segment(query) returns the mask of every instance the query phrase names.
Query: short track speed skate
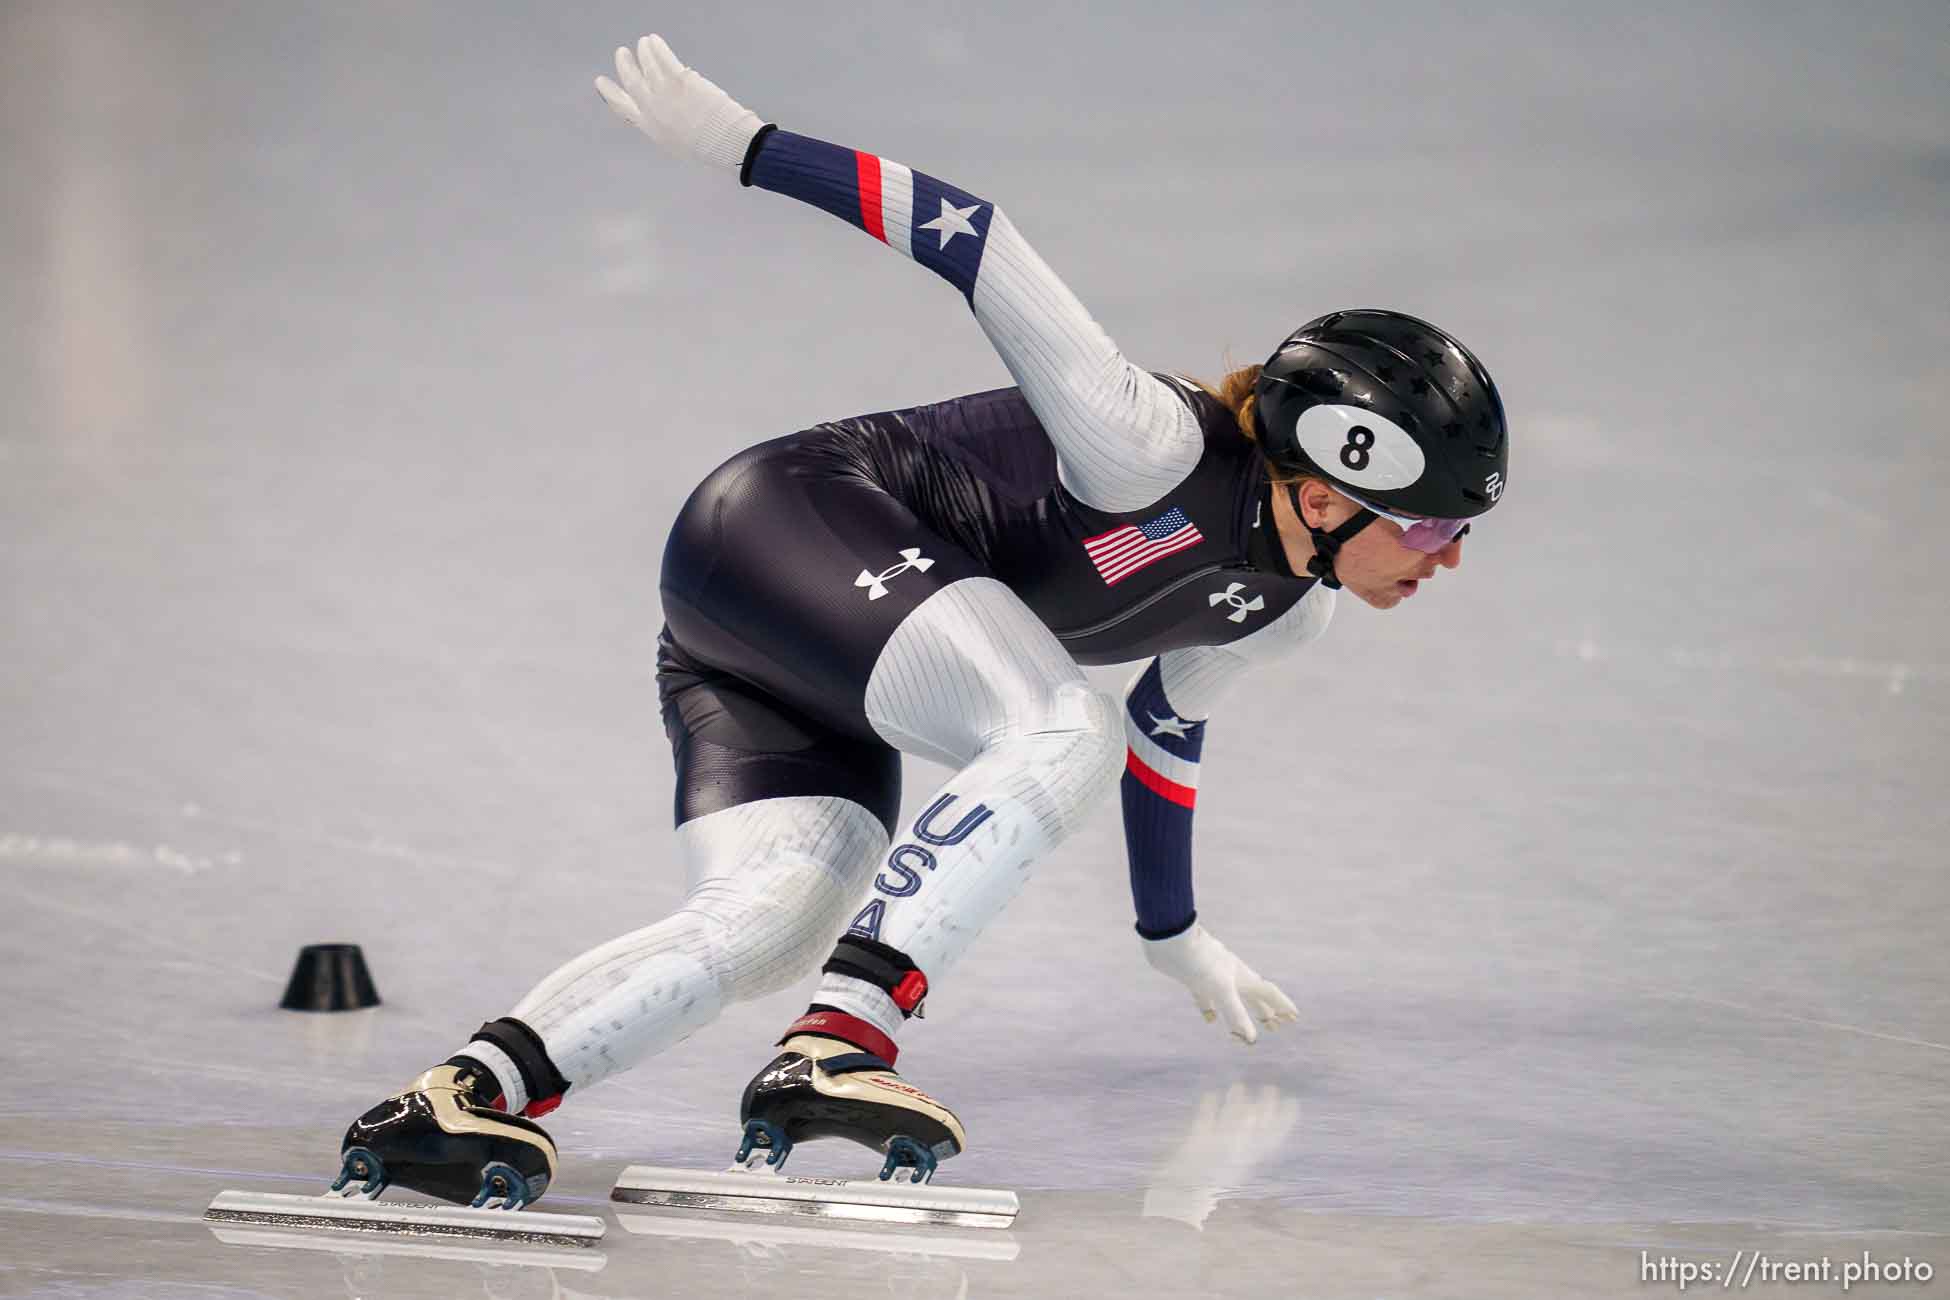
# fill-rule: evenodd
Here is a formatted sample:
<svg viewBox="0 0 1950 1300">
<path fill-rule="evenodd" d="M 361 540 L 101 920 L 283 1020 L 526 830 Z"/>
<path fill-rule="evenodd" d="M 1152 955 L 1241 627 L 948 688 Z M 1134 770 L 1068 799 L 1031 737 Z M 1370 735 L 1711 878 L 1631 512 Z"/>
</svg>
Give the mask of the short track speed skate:
<svg viewBox="0 0 1950 1300">
<path fill-rule="evenodd" d="M 791 1027 L 778 1055 L 747 1085 L 740 1105 L 744 1134 L 732 1169 L 717 1174 L 644 1166 L 627 1168 L 612 1192 L 613 1200 L 678 1209 L 813 1216 L 978 1227 L 1009 1227 L 1020 1209 L 1013 1192 L 931 1186 L 938 1163 L 965 1149 L 966 1133 L 955 1113 L 894 1073 L 891 1042 L 878 1054 L 855 1045 L 881 1035 L 852 1017 L 829 1011 L 810 1013 Z M 868 1147 L 885 1157 L 876 1179 L 799 1178 L 780 1172 L 797 1142 L 838 1136 Z"/>
<path fill-rule="evenodd" d="M 451 1061 L 421 1074 L 405 1091 L 369 1109 L 351 1124 L 342 1140 L 341 1169 L 327 1196 L 307 1197 L 224 1192 L 206 1212 L 206 1219 L 223 1222 L 590 1245 L 602 1237 L 602 1221 L 590 1217 L 507 1212 L 521 1210 L 543 1194 L 556 1175 L 556 1152 L 552 1140 L 534 1120 L 497 1111 L 482 1101 L 474 1074 Z M 377 1197 L 394 1185 L 466 1208 L 377 1202 Z"/>
<path fill-rule="evenodd" d="M 796 1142 L 825 1137 L 841 1137 L 872 1148 L 886 1156 L 878 1177 L 885 1182 L 906 1171 L 908 1181 L 930 1182 L 939 1162 L 962 1151 L 966 1134 L 954 1112 L 900 1079 L 887 1059 L 846 1042 L 818 1034 L 816 1030 L 783 1039 L 780 1053 L 745 1089 L 740 1107 L 745 1136 L 735 1160 L 742 1165 L 761 1158 L 767 1167 L 781 1169 Z M 795 1028 L 823 1018 L 815 1013 L 802 1019 Z"/>
<path fill-rule="evenodd" d="M 332 1190 L 347 1196 L 374 1198 L 392 1184 L 472 1208 L 519 1209 L 540 1197 L 553 1179 L 556 1167 L 555 1145 L 538 1123 L 521 1116 L 504 1114 L 476 1100 L 474 1077 L 450 1062 L 425 1072 L 403 1093 L 369 1109 L 350 1125 L 342 1143 L 342 1167 Z"/>
</svg>

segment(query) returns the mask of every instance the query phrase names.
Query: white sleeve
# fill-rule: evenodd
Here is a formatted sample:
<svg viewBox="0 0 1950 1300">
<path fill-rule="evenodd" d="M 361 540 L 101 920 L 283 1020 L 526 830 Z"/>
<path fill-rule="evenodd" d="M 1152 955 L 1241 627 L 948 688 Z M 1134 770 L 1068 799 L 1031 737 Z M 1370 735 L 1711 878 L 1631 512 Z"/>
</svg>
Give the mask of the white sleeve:
<svg viewBox="0 0 1950 1300">
<path fill-rule="evenodd" d="M 1169 651 L 1159 656 L 1160 682 L 1166 698 L 1178 715 L 1190 721 L 1204 721 L 1244 667 L 1258 661 L 1275 658 L 1319 638 L 1331 620 L 1336 600 L 1336 592 L 1318 583 L 1279 618 L 1243 638 L 1222 646 L 1192 646 Z"/>
<path fill-rule="evenodd" d="M 1164 497 L 1190 474 L 1203 452 L 1204 441 L 1197 417 L 1183 393 L 1130 362 L 1046 262 L 1031 248 L 1000 209 L 992 211 L 983 257 L 970 300 L 973 312 L 1054 443 L 1063 485 L 1084 504 L 1109 512 L 1137 510 Z"/>
<path fill-rule="evenodd" d="M 999 208 L 975 195 L 891 160 L 767 126 L 754 135 L 742 174 L 749 184 L 800 199 L 847 221 L 940 275 L 964 294 L 979 322 L 1052 440 L 1063 485 L 1084 504 L 1110 512 L 1138 510 L 1166 496 L 1193 470 L 1204 450 L 1203 434 L 1187 394 L 1132 364 Z"/>
</svg>

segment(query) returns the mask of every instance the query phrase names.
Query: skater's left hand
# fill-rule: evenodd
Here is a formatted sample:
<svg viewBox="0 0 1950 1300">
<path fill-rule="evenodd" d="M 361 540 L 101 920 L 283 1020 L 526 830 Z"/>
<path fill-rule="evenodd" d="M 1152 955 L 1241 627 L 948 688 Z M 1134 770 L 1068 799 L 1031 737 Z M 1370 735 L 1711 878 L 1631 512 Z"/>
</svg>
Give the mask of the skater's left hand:
<svg viewBox="0 0 1950 1300">
<path fill-rule="evenodd" d="M 672 154 L 726 167 L 738 168 L 762 120 L 708 79 L 679 61 L 661 35 L 644 35 L 634 50 L 619 46 L 614 57 L 617 78 L 596 77 L 595 87 L 614 112 Z"/>
<path fill-rule="evenodd" d="M 1248 1045 L 1257 1041 L 1259 1025 L 1269 1030 L 1298 1019 L 1297 1008 L 1277 986 L 1266 980 L 1196 922 L 1187 931 L 1163 940 L 1143 940 L 1145 960 L 1155 969 L 1187 986 L 1204 1018 L 1211 1023 L 1222 1016 L 1233 1036 Z"/>
</svg>

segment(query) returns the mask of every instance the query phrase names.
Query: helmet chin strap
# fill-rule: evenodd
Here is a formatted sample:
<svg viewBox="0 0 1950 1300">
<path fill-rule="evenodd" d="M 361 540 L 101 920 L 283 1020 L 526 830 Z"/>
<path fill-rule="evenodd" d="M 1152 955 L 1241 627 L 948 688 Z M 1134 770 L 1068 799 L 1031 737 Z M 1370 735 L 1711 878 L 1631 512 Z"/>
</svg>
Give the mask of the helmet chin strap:
<svg viewBox="0 0 1950 1300">
<path fill-rule="evenodd" d="M 1284 484 L 1296 519 L 1309 530 L 1314 552 L 1305 565 L 1309 573 L 1331 589 L 1339 589 L 1342 585 L 1334 571 L 1334 563 L 1342 546 L 1378 518 L 1374 512 L 1364 507 L 1330 532 L 1307 523 L 1295 483 L 1289 481 Z"/>
</svg>

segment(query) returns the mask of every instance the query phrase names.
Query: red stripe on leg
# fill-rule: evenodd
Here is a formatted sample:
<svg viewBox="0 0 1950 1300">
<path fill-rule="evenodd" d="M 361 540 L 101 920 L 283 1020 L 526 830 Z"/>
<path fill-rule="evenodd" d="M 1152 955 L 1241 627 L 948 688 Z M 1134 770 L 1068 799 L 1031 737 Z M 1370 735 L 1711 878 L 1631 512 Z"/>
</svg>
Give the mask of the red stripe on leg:
<svg viewBox="0 0 1950 1300">
<path fill-rule="evenodd" d="M 1127 750 L 1127 771 L 1146 788 L 1166 799 L 1189 809 L 1195 806 L 1197 788 L 1172 781 L 1144 763 L 1134 750 Z"/>
<path fill-rule="evenodd" d="M 880 160 L 878 156 L 856 150 L 857 179 L 860 196 L 861 218 L 866 231 L 884 243 L 886 239 L 882 211 L 882 193 Z"/>
</svg>

